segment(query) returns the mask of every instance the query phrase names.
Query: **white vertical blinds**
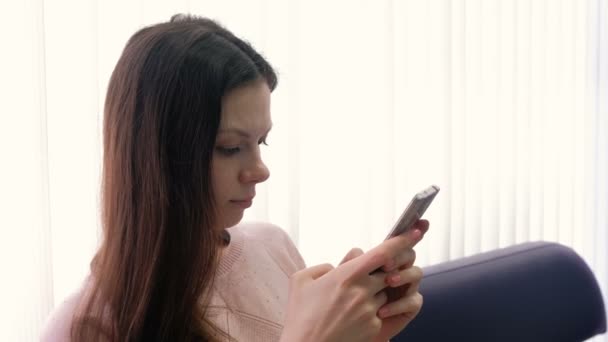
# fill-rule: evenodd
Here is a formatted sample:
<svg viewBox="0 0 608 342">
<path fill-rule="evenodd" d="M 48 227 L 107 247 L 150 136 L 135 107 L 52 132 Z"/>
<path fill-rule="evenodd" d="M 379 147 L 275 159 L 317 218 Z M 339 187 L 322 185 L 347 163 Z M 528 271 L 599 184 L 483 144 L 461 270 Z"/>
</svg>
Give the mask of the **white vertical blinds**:
<svg viewBox="0 0 608 342">
<path fill-rule="evenodd" d="M 33 341 L 49 311 L 85 277 L 99 234 L 98 194 L 100 173 L 102 108 L 109 76 L 128 37 L 142 26 L 169 19 L 176 12 L 190 12 L 215 18 L 263 52 L 279 72 L 279 87 L 273 95 L 273 129 L 265 155 L 272 177 L 258 191 L 258 197 L 245 218 L 275 222 L 291 234 L 309 265 L 325 262 L 337 263 L 352 246 L 368 249 L 379 243 L 415 192 L 433 183 L 443 188 L 426 215 L 432 228 L 417 250 L 420 265 L 427 265 L 527 241 L 555 241 L 574 248 L 592 267 L 606 297 L 608 286 L 608 0 L 511 1 L 483 0 L 284 1 L 280 0 L 222 1 L 200 0 L 165 1 L 119 0 L 81 2 L 76 0 L 22 0 L 1 2 L 0 39 L 3 47 L 0 56 L 0 265 L 5 275 L 0 286 L 0 341 Z"/>
</svg>

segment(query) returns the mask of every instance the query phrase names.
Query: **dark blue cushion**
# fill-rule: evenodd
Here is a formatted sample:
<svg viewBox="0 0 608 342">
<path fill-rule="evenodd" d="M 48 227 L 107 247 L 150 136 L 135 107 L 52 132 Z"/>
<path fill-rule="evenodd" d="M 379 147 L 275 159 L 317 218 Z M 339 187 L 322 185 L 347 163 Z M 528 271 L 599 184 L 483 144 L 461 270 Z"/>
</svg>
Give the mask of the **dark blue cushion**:
<svg viewBox="0 0 608 342">
<path fill-rule="evenodd" d="M 391 341 L 465 341 L 469 342 L 480 341 L 540 341 L 581 341 L 606 331 L 606 315 L 600 290 L 593 274 L 587 265 L 572 249 L 555 243 L 534 242 L 527 243 L 444 263 L 423 269 L 425 274 L 420 290 L 424 297 L 424 305 L 416 319 Z"/>
</svg>

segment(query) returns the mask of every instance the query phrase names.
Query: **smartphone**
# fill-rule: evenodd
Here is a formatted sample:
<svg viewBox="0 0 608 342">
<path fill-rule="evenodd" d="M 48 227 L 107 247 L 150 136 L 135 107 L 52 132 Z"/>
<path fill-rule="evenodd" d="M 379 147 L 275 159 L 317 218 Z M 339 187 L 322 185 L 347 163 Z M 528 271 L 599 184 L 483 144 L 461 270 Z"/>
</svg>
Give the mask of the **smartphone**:
<svg viewBox="0 0 608 342">
<path fill-rule="evenodd" d="M 424 190 L 416 194 L 408 205 L 395 224 L 385 239 L 385 240 L 404 233 L 411 229 L 415 222 L 420 219 L 435 197 L 440 189 L 437 185 L 432 185 Z"/>
</svg>

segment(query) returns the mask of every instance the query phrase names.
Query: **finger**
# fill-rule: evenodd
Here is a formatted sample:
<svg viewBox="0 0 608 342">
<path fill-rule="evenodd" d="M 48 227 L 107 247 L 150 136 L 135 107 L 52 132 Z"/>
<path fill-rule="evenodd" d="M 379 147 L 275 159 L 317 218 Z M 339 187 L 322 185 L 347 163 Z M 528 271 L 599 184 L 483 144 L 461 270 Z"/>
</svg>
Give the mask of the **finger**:
<svg viewBox="0 0 608 342">
<path fill-rule="evenodd" d="M 378 308 L 375 310 L 378 310 L 387 304 L 388 299 L 387 295 L 385 291 L 380 291 L 375 295 L 373 299 L 375 307 Z"/>
<path fill-rule="evenodd" d="M 397 254 L 395 258 L 395 264 L 390 268 L 384 266 L 383 269 L 386 272 L 391 272 L 398 269 L 403 269 L 411 267 L 414 263 L 416 259 L 416 254 L 415 250 L 411 249 L 406 249 Z"/>
<path fill-rule="evenodd" d="M 368 275 L 368 281 L 360 283 L 360 284 L 368 289 L 370 293 L 378 293 L 381 291 L 390 287 L 398 287 L 405 284 L 392 285 L 389 281 L 391 275 L 399 277 L 398 281 L 408 283 L 418 282 L 421 277 L 422 271 L 420 268 L 416 267 L 415 269 L 409 269 L 400 271 L 396 271 L 389 274 L 381 271 Z M 392 300 L 403 297 L 408 289 L 406 288 L 400 290 L 398 296 Z"/>
<path fill-rule="evenodd" d="M 414 249 L 406 249 L 396 257 L 396 262 L 398 266 L 398 269 L 403 270 L 403 269 L 412 267 L 416 259 L 416 253 Z"/>
<path fill-rule="evenodd" d="M 430 224 L 428 220 L 422 219 L 417 220 L 412 227 L 414 229 L 418 229 L 422 231 L 423 235 L 428 231 Z"/>
<path fill-rule="evenodd" d="M 335 268 L 331 264 L 325 263 L 327 264 L 322 264 L 313 266 L 302 270 L 295 273 L 294 278 L 298 280 L 315 280 L 321 277 L 329 272 Z"/>
<path fill-rule="evenodd" d="M 420 282 L 417 282 L 409 284 L 409 286 L 406 292 L 405 296 L 410 296 L 417 292 L 419 292 L 419 288 Z"/>
<path fill-rule="evenodd" d="M 377 294 L 390 286 L 386 283 L 387 275 L 389 274 L 382 272 L 379 272 L 368 275 L 368 281 L 361 284 L 368 289 L 370 293 Z"/>
<path fill-rule="evenodd" d="M 359 248 L 354 248 L 349 251 L 339 264 L 340 265 L 345 263 L 351 260 L 364 254 L 362 250 Z"/>
<path fill-rule="evenodd" d="M 400 271 L 394 272 L 387 274 L 386 279 L 386 283 L 391 287 L 398 287 L 407 284 L 419 283 L 423 276 L 423 272 L 421 268 L 414 266 L 407 268 Z"/>
<path fill-rule="evenodd" d="M 404 314 L 410 317 L 413 317 L 418 314 L 423 304 L 423 296 L 417 292 L 412 295 L 403 298 L 397 301 L 388 303 L 384 305 L 379 309 L 378 314 L 379 317 L 384 319 L 393 316 L 400 315 Z"/>
<path fill-rule="evenodd" d="M 366 271 L 369 273 L 378 272 L 383 267 L 388 270 L 395 269 L 397 264 L 395 258 L 398 253 L 404 250 L 410 249 L 422 239 L 423 233 L 418 229 L 414 229 L 385 241 L 365 254 L 366 258 L 358 258 L 360 262 L 355 265 L 356 269 L 356 274 L 358 275 Z"/>
<path fill-rule="evenodd" d="M 372 271 L 377 271 L 373 273 L 382 273 L 382 266 L 387 265 L 391 266 L 394 264 L 393 255 L 386 248 L 383 250 L 378 250 L 377 248 L 366 253 L 355 259 L 350 260 L 338 267 L 343 274 L 346 282 L 353 281 L 356 279 L 363 279 L 372 274 Z"/>
</svg>

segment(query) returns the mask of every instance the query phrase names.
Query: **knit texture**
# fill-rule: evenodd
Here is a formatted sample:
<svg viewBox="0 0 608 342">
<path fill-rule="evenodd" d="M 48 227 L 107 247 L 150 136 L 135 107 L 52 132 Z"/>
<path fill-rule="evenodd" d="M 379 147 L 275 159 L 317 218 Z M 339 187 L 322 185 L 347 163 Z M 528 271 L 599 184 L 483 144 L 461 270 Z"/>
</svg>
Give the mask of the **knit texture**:
<svg viewBox="0 0 608 342">
<path fill-rule="evenodd" d="M 265 223 L 240 224 L 227 230 L 231 236 L 230 243 L 222 252 L 219 267 L 217 271 L 207 315 L 218 326 L 238 341 L 265 342 L 278 341 L 281 333 L 287 301 L 289 276 L 299 270 L 305 268 L 305 263 L 289 236 L 281 228 Z M 42 342 L 60 342 L 69 341 L 70 327 L 76 307 L 85 289 L 81 288 L 71 295 L 50 314 L 41 336 Z"/>
</svg>

